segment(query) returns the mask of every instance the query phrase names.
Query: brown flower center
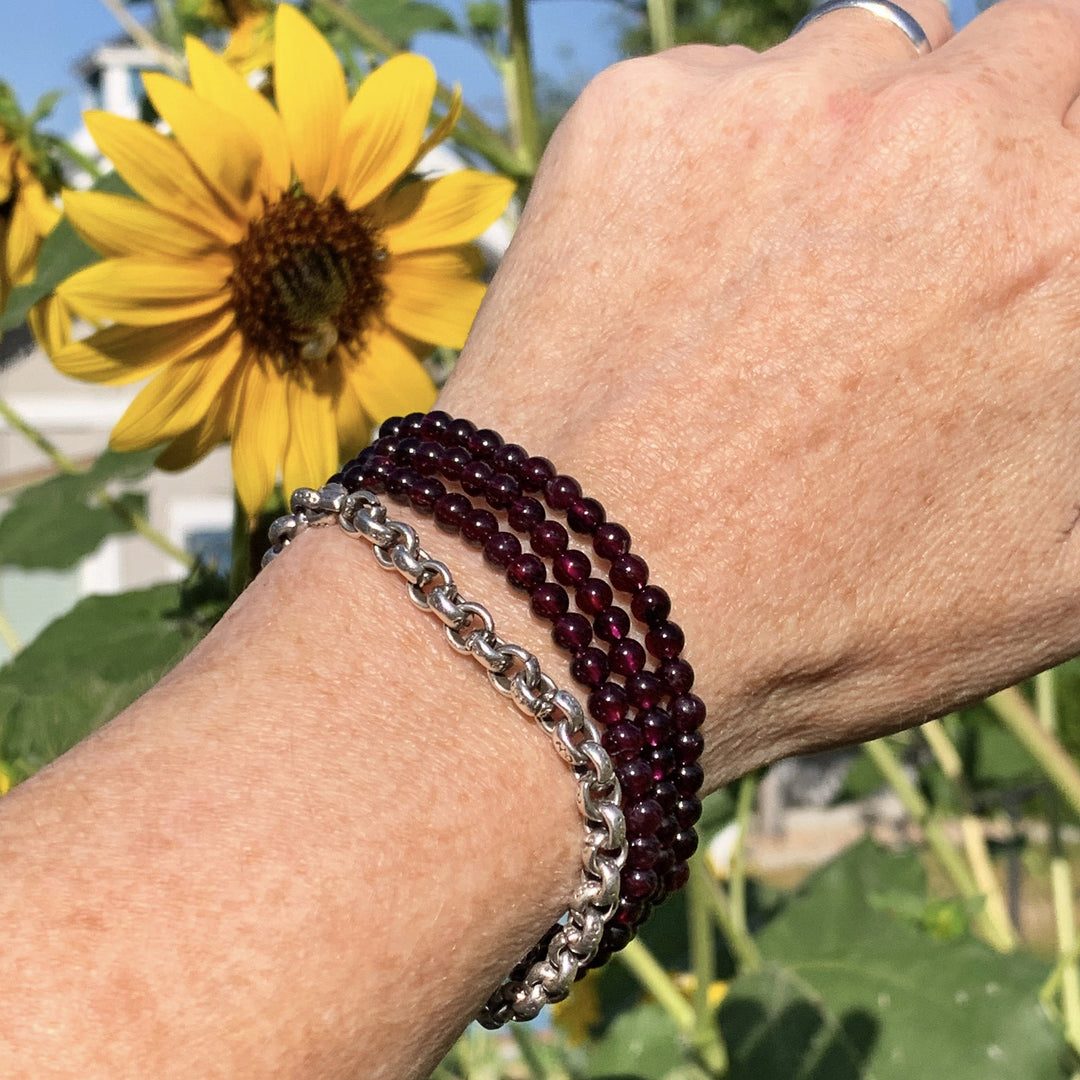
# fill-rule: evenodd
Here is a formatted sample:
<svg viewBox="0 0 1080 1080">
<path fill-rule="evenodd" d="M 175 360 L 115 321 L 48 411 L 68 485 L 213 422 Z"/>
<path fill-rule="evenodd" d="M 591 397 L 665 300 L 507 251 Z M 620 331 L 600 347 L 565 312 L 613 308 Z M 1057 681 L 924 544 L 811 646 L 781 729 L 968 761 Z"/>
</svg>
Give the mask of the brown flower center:
<svg viewBox="0 0 1080 1080">
<path fill-rule="evenodd" d="M 337 194 L 318 202 L 303 192 L 290 192 L 251 223 L 247 235 L 231 248 L 236 266 L 229 278 L 236 323 L 247 345 L 285 368 L 310 367 L 327 359 L 336 347 L 356 344 L 382 310 L 385 298 L 382 264 L 386 258 L 369 214 L 349 210 Z"/>
</svg>

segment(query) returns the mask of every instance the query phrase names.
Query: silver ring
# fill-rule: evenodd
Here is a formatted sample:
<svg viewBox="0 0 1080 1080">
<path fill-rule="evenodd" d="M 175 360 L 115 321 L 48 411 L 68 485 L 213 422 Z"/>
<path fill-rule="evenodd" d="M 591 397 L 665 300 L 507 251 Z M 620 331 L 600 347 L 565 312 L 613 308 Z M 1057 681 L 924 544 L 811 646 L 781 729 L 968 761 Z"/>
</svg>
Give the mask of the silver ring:
<svg viewBox="0 0 1080 1080">
<path fill-rule="evenodd" d="M 904 33 L 916 50 L 917 55 L 924 56 L 930 53 L 931 45 L 922 27 L 907 11 L 888 0 L 826 0 L 801 20 L 794 29 L 793 35 L 816 20 L 832 12 L 843 9 L 856 8 L 864 10 L 891 23 Z"/>
</svg>

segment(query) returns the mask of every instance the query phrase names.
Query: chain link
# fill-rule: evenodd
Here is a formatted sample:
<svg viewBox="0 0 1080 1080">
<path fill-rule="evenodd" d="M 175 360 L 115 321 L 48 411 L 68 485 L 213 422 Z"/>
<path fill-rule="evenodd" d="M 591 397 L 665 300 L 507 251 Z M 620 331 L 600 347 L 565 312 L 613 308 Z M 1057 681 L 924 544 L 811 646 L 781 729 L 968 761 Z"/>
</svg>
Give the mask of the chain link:
<svg viewBox="0 0 1080 1080">
<path fill-rule="evenodd" d="M 621 871 L 627 856 L 627 838 L 619 784 L 610 758 L 601 743 L 601 733 L 573 694 L 560 688 L 541 669 L 538 659 L 524 647 L 500 639 L 490 612 L 481 604 L 461 598 L 448 567 L 421 549 L 416 532 L 407 524 L 387 519 L 386 508 L 370 491 L 347 492 L 341 484 L 328 484 L 319 489 L 297 488 L 290 500 L 290 514 L 275 520 L 269 531 L 271 546 L 262 560 L 264 568 L 307 527 L 334 517 L 345 532 L 367 540 L 380 567 L 397 572 L 406 582 L 411 603 L 440 620 L 450 645 L 482 666 L 496 690 L 537 721 L 574 774 L 578 784 L 577 803 L 585 825 L 582 880 L 564 917 L 552 927 L 493 994 L 476 1019 L 485 1027 L 496 1028 L 512 1020 L 532 1020 L 546 1004 L 565 1000 L 580 970 L 596 957 L 605 926 L 618 905 Z"/>
</svg>

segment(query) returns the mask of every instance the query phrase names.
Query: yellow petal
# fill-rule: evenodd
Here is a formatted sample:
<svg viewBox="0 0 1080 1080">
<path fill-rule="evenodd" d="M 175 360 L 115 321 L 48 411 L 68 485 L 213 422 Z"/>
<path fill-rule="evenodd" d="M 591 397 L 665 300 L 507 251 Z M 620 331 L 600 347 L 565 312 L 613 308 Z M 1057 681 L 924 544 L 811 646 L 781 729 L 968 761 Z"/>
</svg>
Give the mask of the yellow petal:
<svg viewBox="0 0 1080 1080">
<path fill-rule="evenodd" d="M 8 280 L 16 285 L 25 283 L 33 279 L 36 261 L 40 248 L 42 236 L 31 213 L 23 200 L 19 198 L 15 201 L 8 227 L 3 257 Z"/>
<path fill-rule="evenodd" d="M 415 167 L 424 156 L 447 138 L 457 123 L 462 111 L 462 95 L 460 85 L 455 85 L 449 107 L 446 113 L 427 137 L 421 144 L 409 168 Z"/>
<path fill-rule="evenodd" d="M 261 146 L 263 171 L 261 189 L 273 202 L 291 183 L 291 168 L 287 142 L 279 115 L 264 96 L 252 89 L 237 72 L 196 38 L 190 36 L 187 40 L 187 54 L 191 83 L 196 93 L 239 120 L 255 137 Z"/>
<path fill-rule="evenodd" d="M 338 186 L 343 198 L 352 207 L 365 205 L 391 186 L 410 166 L 416 158 L 429 117 L 436 87 L 435 70 L 426 58 L 410 54 L 401 54 L 390 59 L 365 79 L 349 106 L 342 124 L 341 139 L 343 170 Z"/>
<path fill-rule="evenodd" d="M 228 439 L 239 377 L 235 374 L 226 381 L 221 391 L 211 403 L 205 416 L 196 426 L 173 440 L 155 460 L 155 466 L 167 471 L 175 471 L 186 468 L 200 460 L 209 452 Z"/>
<path fill-rule="evenodd" d="M 178 143 L 143 124 L 104 112 L 84 113 L 84 122 L 98 146 L 134 190 L 153 206 L 201 228 L 227 243 L 235 243 L 243 236 L 244 225 L 227 211 Z"/>
<path fill-rule="evenodd" d="M 143 80 L 145 89 L 156 110 L 169 126 L 186 154 L 206 180 L 240 219 L 246 222 L 262 197 L 258 187 L 262 165 L 260 144 L 239 119 L 195 93 L 192 88 L 160 73 L 144 73 Z"/>
<path fill-rule="evenodd" d="M 380 218 L 385 219 L 384 241 L 391 252 L 403 253 L 464 243 L 473 240 L 500 217 L 513 193 L 514 184 L 505 178 L 467 169 L 440 178 L 406 185 L 390 197 L 379 211 Z"/>
<path fill-rule="evenodd" d="M 41 236 L 47 235 L 60 219 L 61 212 L 48 196 L 44 187 L 34 174 L 24 160 L 19 160 L 16 167 L 16 173 L 19 183 L 18 202 L 29 216 L 36 232 Z"/>
<path fill-rule="evenodd" d="M 226 312 L 181 322 L 171 322 L 151 327 L 116 325 L 102 329 L 82 340 L 70 343 L 52 354 L 53 364 L 65 375 L 106 385 L 120 385 L 146 377 L 162 366 L 193 355 L 230 328 L 233 314 Z"/>
<path fill-rule="evenodd" d="M 402 333 L 423 341 L 458 348 L 463 346 L 485 291 L 485 286 L 475 279 L 476 257 L 473 249 L 457 249 L 430 251 L 391 258 L 385 277 L 387 297 L 384 313 L 387 322 Z"/>
<path fill-rule="evenodd" d="M 71 332 L 71 320 L 70 311 L 65 303 L 55 294 L 47 297 L 31 308 L 27 315 L 27 323 L 35 338 L 48 355 L 53 356 L 69 343 Z"/>
<path fill-rule="evenodd" d="M 240 359 L 242 343 L 239 334 L 232 333 L 211 343 L 195 358 L 170 365 L 150 382 L 136 397 L 111 433 L 109 444 L 112 449 L 122 451 L 144 449 L 176 438 L 199 424 L 209 411 Z"/>
<path fill-rule="evenodd" d="M 65 211 L 74 228 L 89 244 L 107 257 L 128 255 L 159 256 L 166 258 L 186 258 L 204 253 L 222 245 L 206 233 L 137 199 L 101 192 L 82 192 L 66 191 L 64 197 Z"/>
<path fill-rule="evenodd" d="M 330 395 L 295 380 L 289 380 L 287 387 L 288 427 L 289 435 L 283 463 L 283 483 L 286 497 L 299 486 L 320 487 L 339 466 L 337 437 L 333 413 L 333 401 Z"/>
<path fill-rule="evenodd" d="M 404 415 L 413 411 L 429 411 L 435 400 L 437 391 L 430 377 L 405 343 L 390 330 L 377 335 L 372 335 L 361 363 L 349 367 L 346 377 L 347 382 L 368 413 L 373 427 L 391 416 Z"/>
<path fill-rule="evenodd" d="M 307 193 L 319 200 L 332 189 L 336 179 L 331 170 L 332 161 L 336 159 L 338 133 L 347 103 L 347 91 L 342 68 L 332 48 L 310 21 L 291 5 L 283 4 L 277 9 L 275 40 L 275 82 L 279 109 L 286 133 L 296 175 Z"/>
<path fill-rule="evenodd" d="M 233 268 L 232 260 L 226 255 L 211 254 L 190 262 L 174 263 L 132 256 L 106 260 L 81 270 L 63 282 L 57 291 L 76 313 L 93 322 L 116 322 L 136 326 L 151 326 L 216 312 L 230 302 L 226 281 Z"/>
<path fill-rule="evenodd" d="M 273 369 L 267 370 L 259 362 L 251 362 L 247 366 L 239 392 L 236 423 L 232 439 L 232 465 L 237 494 L 244 509 L 251 516 L 260 511 L 274 487 L 284 454 L 289 432 L 289 417 L 286 400 L 286 379 Z"/>
<path fill-rule="evenodd" d="M 335 402 L 335 420 L 340 456 L 343 460 L 352 456 L 370 441 L 374 425 L 369 414 L 350 379 L 346 377 Z"/>
</svg>

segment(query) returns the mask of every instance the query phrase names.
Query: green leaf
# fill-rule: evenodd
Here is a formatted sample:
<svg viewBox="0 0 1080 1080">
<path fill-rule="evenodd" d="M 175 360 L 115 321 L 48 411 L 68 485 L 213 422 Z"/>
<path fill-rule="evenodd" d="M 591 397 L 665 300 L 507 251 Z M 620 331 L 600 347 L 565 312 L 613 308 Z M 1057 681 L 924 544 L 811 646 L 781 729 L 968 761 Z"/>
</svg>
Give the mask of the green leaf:
<svg viewBox="0 0 1080 1080">
<path fill-rule="evenodd" d="M 190 621 L 178 617 L 182 588 L 176 583 L 110 596 L 94 596 L 83 599 L 68 613 L 47 626 L 33 642 L 0 670 L 0 760 L 19 763 L 24 771 L 37 770 L 118 713 L 167 672 L 199 639 L 202 630 Z"/>
<path fill-rule="evenodd" d="M 668 1014 L 656 1003 L 646 1003 L 625 1011 L 612 1022 L 605 1033 L 593 1046 L 589 1055 L 586 1076 L 595 1080 L 622 1080 L 633 1077 L 637 1080 L 662 1080 L 683 1063 L 686 1049 L 682 1038 Z"/>
<path fill-rule="evenodd" d="M 876 909 L 869 896 L 923 891 L 922 872 L 915 855 L 890 855 L 864 840 L 818 872 L 757 939 L 767 964 L 761 972 L 736 979 L 722 1005 L 721 1023 L 731 1058 L 730 1080 L 905 1080 L 915 1077 L 947 1077 L 951 1080 L 1057 1080 L 1062 1043 L 1039 1006 L 1038 992 L 1049 971 L 1045 964 L 1025 955 L 1002 956 L 973 938 L 941 943 L 903 920 Z"/>
<path fill-rule="evenodd" d="M 0 564 L 31 569 L 67 569 L 94 551 L 107 536 L 132 530 L 129 522 L 97 496 L 103 486 L 139 480 L 151 470 L 156 451 L 125 454 L 105 451 L 86 472 L 75 474 L 61 473 L 20 492 L 0 522 Z M 117 497 L 126 511 L 144 513 L 146 497 L 134 492 L 123 492 Z"/>
<path fill-rule="evenodd" d="M 455 21 L 449 12 L 436 4 L 411 0 L 350 0 L 349 7 L 361 18 L 376 28 L 400 49 L 406 49 L 417 34 L 424 32 L 454 32 L 457 28 Z"/>
</svg>

